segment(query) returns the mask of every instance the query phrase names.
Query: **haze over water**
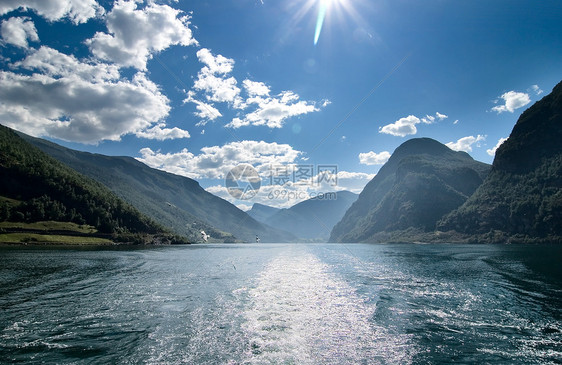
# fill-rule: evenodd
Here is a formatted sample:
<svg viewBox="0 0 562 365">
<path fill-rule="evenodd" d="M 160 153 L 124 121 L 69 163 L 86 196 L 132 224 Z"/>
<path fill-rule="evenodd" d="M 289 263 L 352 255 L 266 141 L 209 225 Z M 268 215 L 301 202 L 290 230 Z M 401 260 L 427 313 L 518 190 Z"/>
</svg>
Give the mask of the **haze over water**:
<svg viewBox="0 0 562 365">
<path fill-rule="evenodd" d="M 238 245 L 207 245 L 142 249 L 85 249 L 1 248 L 0 260 L 0 362 L 52 363 L 241 364 L 402 364 L 451 363 L 560 363 L 562 359 L 562 275 L 559 263 L 562 248 L 552 246 L 316 244 L 312 245 L 280 244 L 270 245 L 242 244 Z"/>
</svg>

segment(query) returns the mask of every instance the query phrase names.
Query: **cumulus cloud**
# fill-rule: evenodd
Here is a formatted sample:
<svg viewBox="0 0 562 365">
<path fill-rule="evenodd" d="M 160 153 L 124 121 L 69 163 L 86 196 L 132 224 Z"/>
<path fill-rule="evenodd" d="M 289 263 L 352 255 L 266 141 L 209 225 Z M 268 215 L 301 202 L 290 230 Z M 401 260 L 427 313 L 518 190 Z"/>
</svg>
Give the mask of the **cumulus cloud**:
<svg viewBox="0 0 562 365">
<path fill-rule="evenodd" d="M 359 193 L 364 187 L 375 175 L 357 172 L 337 171 L 336 165 L 316 166 L 296 163 L 303 152 L 294 149 L 288 144 L 269 143 L 262 141 L 252 141 L 233 142 L 220 146 L 213 146 L 202 148 L 197 154 L 184 149 L 178 152 L 171 152 L 165 153 L 148 148 L 144 148 L 139 151 L 141 156 L 138 160 L 152 167 L 180 175 L 196 179 L 224 179 L 229 171 L 241 164 L 251 164 L 257 171 L 262 181 L 261 187 L 257 195 L 248 201 L 241 201 L 236 199 L 229 194 L 227 188 L 222 184 L 209 187 L 206 190 L 236 204 L 246 204 L 258 202 L 276 207 L 288 207 L 321 193 L 343 190 L 347 190 Z M 298 173 L 299 168 L 307 173 Z"/>
<path fill-rule="evenodd" d="M 379 153 L 376 153 L 372 151 L 370 151 L 366 153 L 360 153 L 359 156 L 360 164 L 369 165 L 382 165 L 386 163 L 390 157 L 391 155 L 388 151 L 384 151 Z"/>
<path fill-rule="evenodd" d="M 120 78 L 119 68 L 115 65 L 93 62 L 83 62 L 72 56 L 67 55 L 49 47 L 43 46 L 32 53 L 23 60 L 14 64 L 15 67 L 31 71 L 35 71 L 53 78 L 59 78 L 78 77 L 79 79 L 94 83 L 98 82 L 116 80 Z"/>
<path fill-rule="evenodd" d="M 241 201 L 234 198 L 228 193 L 228 189 L 222 185 L 216 185 L 206 188 L 206 190 L 238 206 L 246 206 L 257 203 L 280 208 L 288 208 L 298 203 L 308 199 L 321 196 L 327 193 L 345 190 L 360 194 L 364 186 L 376 175 L 356 172 L 338 171 L 336 176 L 329 178 L 332 180 L 319 178 L 318 174 L 311 179 L 283 184 L 268 184 L 268 179 L 262 179 L 262 184 L 257 194 L 249 200 Z M 338 181 L 335 186 L 332 181 Z"/>
<path fill-rule="evenodd" d="M 446 143 L 446 146 L 453 150 L 457 151 L 472 152 L 472 145 L 476 144 L 479 148 L 479 142 L 484 141 L 487 136 L 479 135 L 475 136 L 477 137 L 471 136 L 464 137 L 455 142 L 450 142 Z"/>
<path fill-rule="evenodd" d="M 243 81 L 243 85 L 247 92 L 251 97 L 256 96 L 269 96 L 270 92 L 270 88 L 265 83 L 261 82 L 256 82 L 247 79 Z"/>
<path fill-rule="evenodd" d="M 403 137 L 407 135 L 413 135 L 417 133 L 416 123 L 418 125 L 421 121 L 419 118 L 411 114 L 410 116 L 402 118 L 393 123 L 384 126 L 379 129 L 379 133 L 389 134 L 391 135 Z"/>
<path fill-rule="evenodd" d="M 358 172 L 338 171 L 337 178 L 338 176 L 338 187 L 342 190 L 347 190 L 356 193 L 360 193 L 368 182 L 374 178 L 376 174 L 371 174 Z"/>
<path fill-rule="evenodd" d="M 210 50 L 203 48 L 197 52 L 197 56 L 200 62 L 205 65 L 199 72 L 196 80 L 194 84 L 194 89 L 204 93 L 208 101 L 228 103 L 238 110 L 244 108 L 243 102 L 240 96 L 241 91 L 237 84 L 237 80 L 233 77 L 227 75 L 233 70 L 234 64 L 234 60 L 225 57 L 221 55 L 214 56 Z"/>
<path fill-rule="evenodd" d="M 39 39 L 35 25 L 28 17 L 12 17 L 2 22 L 0 32 L 4 42 L 10 44 L 23 48 L 29 48 L 28 40 L 34 42 L 38 42 Z"/>
<path fill-rule="evenodd" d="M 64 140 L 86 143 L 97 143 L 103 140 L 119 140 L 125 134 L 136 134 L 145 138 L 186 138 L 189 134 L 176 128 L 167 130 L 161 122 L 169 113 L 169 101 L 156 85 L 141 71 L 129 80 L 120 77 L 117 66 L 93 62 L 87 63 L 47 47 L 43 47 L 13 66 L 25 70 L 27 74 L 21 74 L 5 71 L 0 71 L 0 118 L 6 125 L 35 136 L 47 135 Z"/>
<path fill-rule="evenodd" d="M 188 91 L 188 97 L 184 101 L 184 103 L 194 103 L 196 106 L 196 112 L 193 114 L 197 116 L 202 120 L 195 125 L 199 126 L 205 126 L 208 121 L 213 121 L 218 118 L 222 116 L 218 109 L 213 106 L 212 104 L 206 103 L 194 98 L 195 93 L 192 91 Z"/>
<path fill-rule="evenodd" d="M 384 126 L 379 128 L 379 133 L 389 134 L 395 136 L 404 137 L 408 135 L 414 135 L 417 133 L 417 129 L 416 124 L 422 123 L 427 124 L 432 124 L 437 121 L 441 121 L 449 117 L 443 113 L 436 112 L 435 115 L 426 115 L 425 117 L 419 118 L 413 115 L 406 117 L 401 118 L 393 123 Z"/>
<path fill-rule="evenodd" d="M 282 165 L 293 164 L 302 152 L 294 149 L 288 144 L 269 143 L 262 141 L 247 141 L 233 142 L 220 146 L 203 147 L 198 154 L 194 154 L 185 149 L 179 152 L 171 153 L 163 153 L 147 148 L 140 149 L 141 157 L 137 159 L 151 167 L 192 178 L 204 178 L 217 179 L 224 178 L 227 172 L 241 163 L 247 163 L 253 166 L 263 176 L 269 174 L 272 165 Z"/>
<path fill-rule="evenodd" d="M 270 128 L 281 128 L 284 124 L 285 120 L 291 117 L 298 116 L 314 112 L 319 110 L 314 103 L 300 100 L 298 95 L 290 91 L 285 91 L 274 97 L 262 97 L 258 96 L 252 97 L 246 100 L 247 105 L 255 105 L 257 109 L 247 114 L 242 118 L 234 118 L 226 127 L 238 128 L 251 125 L 256 126 L 266 126 Z"/>
<path fill-rule="evenodd" d="M 198 74 L 192 90 L 188 93 L 188 98 L 184 101 L 195 103 L 197 110 L 196 114 L 204 120 L 198 124 L 205 124 L 208 120 L 212 120 L 221 115 L 217 108 L 211 103 L 226 103 L 235 110 L 248 110 L 238 117 L 233 118 L 225 127 L 238 128 L 245 126 L 266 126 L 270 128 L 281 128 L 288 118 L 302 115 L 320 110 L 315 103 L 301 100 L 297 94 L 291 91 L 284 91 L 276 95 L 270 95 L 270 87 L 264 83 L 247 79 L 242 82 L 243 89 L 239 88 L 237 80 L 230 74 L 234 68 L 235 61 L 221 55 L 214 55 L 210 50 L 203 48 L 197 52 L 198 59 L 204 65 Z M 204 103 L 195 97 L 195 92 L 201 92 L 209 103 Z M 330 101 L 323 101 L 322 107 L 328 105 Z M 246 99 L 242 95 L 243 90 L 247 95 Z"/>
<path fill-rule="evenodd" d="M 487 154 L 491 156 L 495 156 L 495 154 L 497 150 L 508 138 L 500 138 L 497 143 L 493 148 L 489 149 L 486 150 Z"/>
<path fill-rule="evenodd" d="M 105 14 L 104 8 L 98 4 L 95 0 L 2 0 L 0 3 L 0 15 L 3 15 L 14 10 L 19 9 L 26 11 L 33 10 L 39 15 L 50 21 L 57 21 L 66 18 L 70 19 L 74 24 L 78 24 L 87 22 L 91 18 Z"/>
<path fill-rule="evenodd" d="M 125 67 L 134 67 L 140 70 L 146 70 L 146 64 L 153 54 L 164 50 L 174 45 L 188 46 L 197 44 L 189 27 L 191 19 L 186 15 L 182 16 L 182 12 L 167 5 L 158 5 L 151 2 L 143 9 L 138 9 L 138 1 L 130 1 L 118 0 L 111 11 L 106 17 L 107 33 L 99 32 L 86 42 L 93 54 L 99 59 L 112 62 Z"/>
<path fill-rule="evenodd" d="M 135 136 L 142 138 L 160 140 L 158 141 L 173 139 L 190 138 L 189 132 L 176 127 L 172 128 L 166 128 L 166 123 L 160 123 L 155 126 L 151 128 L 135 132 Z"/>
<path fill-rule="evenodd" d="M 503 99 L 504 103 L 503 105 L 497 105 L 490 110 L 497 112 L 499 114 L 505 112 L 509 112 L 513 113 L 517 109 L 521 108 L 525 106 L 531 102 L 529 94 L 520 92 L 513 91 L 509 91 L 501 95 L 500 98 Z"/>
</svg>

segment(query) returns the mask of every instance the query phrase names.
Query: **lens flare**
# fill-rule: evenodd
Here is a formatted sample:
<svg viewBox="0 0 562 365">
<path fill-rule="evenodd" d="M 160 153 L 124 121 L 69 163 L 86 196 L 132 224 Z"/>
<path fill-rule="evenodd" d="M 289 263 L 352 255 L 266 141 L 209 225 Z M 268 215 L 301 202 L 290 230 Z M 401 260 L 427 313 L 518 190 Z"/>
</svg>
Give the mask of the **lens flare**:
<svg viewBox="0 0 562 365">
<path fill-rule="evenodd" d="M 316 25 L 314 39 L 314 45 L 317 45 L 322 28 L 326 14 L 326 12 L 328 5 L 328 0 L 320 0 L 318 15 Z"/>
</svg>

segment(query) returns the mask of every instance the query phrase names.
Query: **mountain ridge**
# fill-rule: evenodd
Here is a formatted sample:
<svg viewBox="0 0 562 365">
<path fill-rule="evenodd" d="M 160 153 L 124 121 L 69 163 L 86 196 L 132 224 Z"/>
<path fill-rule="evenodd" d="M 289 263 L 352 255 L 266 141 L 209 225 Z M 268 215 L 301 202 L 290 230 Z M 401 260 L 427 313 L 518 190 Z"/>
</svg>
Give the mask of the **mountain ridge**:
<svg viewBox="0 0 562 365">
<path fill-rule="evenodd" d="M 164 228 L 119 198 L 103 185 L 79 173 L 48 155 L 22 138 L 14 131 L 8 127 L 0 126 L 0 205 L 0 220 L 5 223 L 20 222 L 25 225 L 3 225 L 7 231 L 21 231 L 36 235 L 38 231 L 29 224 L 45 221 L 47 229 L 40 229 L 39 231 L 53 230 L 53 226 L 59 232 L 66 232 L 65 236 L 79 236 L 88 237 L 94 234 L 118 241 L 132 241 L 138 243 L 150 243 L 155 241 L 185 243 L 183 239 L 171 236 Z M 93 228 L 82 228 L 77 226 L 87 225 Z"/>
<path fill-rule="evenodd" d="M 355 203 L 350 207 L 340 222 L 335 225 L 331 233 L 330 242 L 381 242 L 388 239 L 388 232 L 395 232 L 394 239 L 398 239 L 405 233 L 409 236 L 412 229 L 423 232 L 432 230 L 440 217 L 463 203 L 482 182 L 491 166 L 474 160 L 467 153 L 454 151 L 439 142 L 429 138 L 414 138 L 405 142 L 398 147 L 372 180 L 367 184 Z"/>
<path fill-rule="evenodd" d="M 234 242 L 238 240 L 253 242 L 258 234 L 263 242 L 271 242 L 295 239 L 288 233 L 275 230 L 255 220 L 229 202 L 206 191 L 195 180 L 149 167 L 132 157 L 122 156 L 115 157 L 73 150 L 42 139 L 21 134 L 24 138 L 60 161 L 109 187 L 115 193 L 144 213 L 166 226 L 197 241 L 201 241 L 200 231 L 203 230 L 215 240 L 221 242 Z"/>
<path fill-rule="evenodd" d="M 357 194 L 348 191 L 326 192 L 320 197 L 315 197 L 298 203 L 289 208 L 283 209 L 279 209 L 263 221 L 270 226 L 285 230 L 289 230 L 295 235 L 301 239 L 308 240 L 326 240 L 335 224 L 341 219 L 349 207 L 357 198 Z"/>
</svg>

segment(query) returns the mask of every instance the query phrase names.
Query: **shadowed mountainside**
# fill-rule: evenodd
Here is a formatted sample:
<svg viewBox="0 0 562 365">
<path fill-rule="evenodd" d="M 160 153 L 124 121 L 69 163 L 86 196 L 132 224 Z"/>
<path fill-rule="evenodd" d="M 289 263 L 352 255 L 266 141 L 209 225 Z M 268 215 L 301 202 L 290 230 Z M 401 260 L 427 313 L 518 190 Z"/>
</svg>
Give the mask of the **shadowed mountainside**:
<svg viewBox="0 0 562 365">
<path fill-rule="evenodd" d="M 439 222 L 438 229 L 442 231 L 454 231 L 467 236 L 476 236 L 476 240 L 482 242 L 562 242 L 562 81 L 549 94 L 529 108 L 520 116 L 509 137 L 497 150 L 490 174 L 479 189 L 463 205 Z"/>
<path fill-rule="evenodd" d="M 446 146 L 432 139 L 426 138 L 417 138 L 406 141 L 395 150 L 391 157 L 374 178 L 370 181 L 339 223 L 335 225 L 330 238 L 330 242 L 385 242 L 389 240 L 407 240 L 413 233 L 433 231 L 438 220 L 465 202 L 483 181 L 490 169 L 489 165 L 473 160 L 467 153 L 453 151 Z"/>
</svg>

